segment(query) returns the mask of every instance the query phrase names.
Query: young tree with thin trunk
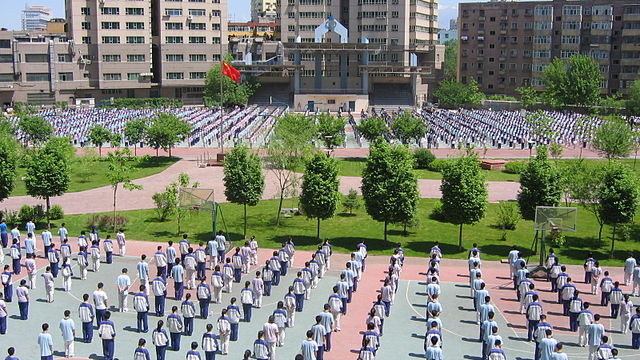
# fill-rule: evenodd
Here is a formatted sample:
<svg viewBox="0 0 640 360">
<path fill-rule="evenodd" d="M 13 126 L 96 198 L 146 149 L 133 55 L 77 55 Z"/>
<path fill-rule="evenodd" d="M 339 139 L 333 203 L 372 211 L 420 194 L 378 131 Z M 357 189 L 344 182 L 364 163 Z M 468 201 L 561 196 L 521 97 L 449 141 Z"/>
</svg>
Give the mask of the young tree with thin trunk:
<svg viewBox="0 0 640 360">
<path fill-rule="evenodd" d="M 132 155 L 128 147 L 121 150 L 117 150 L 108 153 L 107 161 L 108 163 L 108 169 L 106 176 L 112 187 L 113 193 L 113 224 L 114 232 L 116 232 L 117 224 L 116 218 L 117 214 L 117 191 L 120 185 L 125 189 L 130 191 L 135 190 L 140 190 L 143 188 L 141 185 L 133 184 L 131 174 L 133 167 L 132 165 L 138 160 L 130 155 Z"/>
<path fill-rule="evenodd" d="M 108 142 L 112 140 L 112 136 L 111 132 L 102 125 L 97 124 L 90 128 L 88 136 L 89 141 L 94 145 L 98 147 L 99 151 L 99 155 L 101 156 L 101 150 L 103 145 Z"/>
<path fill-rule="evenodd" d="M 259 202 L 263 194 L 265 184 L 260 159 L 256 154 L 249 154 L 248 149 L 244 146 L 240 146 L 232 149 L 227 155 L 224 160 L 224 176 L 223 180 L 225 188 L 225 196 L 229 202 L 243 205 L 244 209 L 244 224 L 243 235 L 246 239 L 247 231 L 247 206 L 256 206 Z"/>
<path fill-rule="evenodd" d="M 520 175 L 520 191 L 517 198 L 522 217 L 526 220 L 534 220 L 536 206 L 557 206 L 561 200 L 562 192 L 562 185 L 559 172 L 555 164 L 550 162 L 547 155 L 547 150 L 545 146 L 537 146 L 537 156 L 526 164 Z"/>
<path fill-rule="evenodd" d="M 442 180 L 440 188 L 442 195 L 442 208 L 446 221 L 459 226 L 459 237 L 458 241 L 459 249 L 463 249 L 462 244 L 463 224 L 474 224 L 480 221 L 485 215 L 487 207 L 488 193 L 486 186 L 484 174 L 481 171 L 478 158 L 474 155 L 468 155 L 457 159 L 446 166 L 442 172 Z"/>
<path fill-rule="evenodd" d="M 389 223 L 404 223 L 410 220 L 415 214 L 419 195 L 416 176 L 414 170 L 414 159 L 412 154 L 406 146 L 392 146 L 380 138 L 372 144 L 367 162 L 362 174 L 362 184 L 361 188 L 367 213 L 375 220 L 384 223 L 384 240 L 387 241 L 387 228 Z"/>
<path fill-rule="evenodd" d="M 124 131 L 124 135 L 130 146 L 132 143 L 134 147 L 134 156 L 137 156 L 137 145 L 144 140 L 146 134 L 147 126 L 147 119 L 141 118 L 139 119 L 135 119 L 128 121 L 125 125 Z"/>
<path fill-rule="evenodd" d="M 340 200 L 338 172 L 338 168 L 335 159 L 329 158 L 323 153 L 318 152 L 307 162 L 305 172 L 303 176 L 302 189 L 300 199 L 302 211 L 308 218 L 317 218 L 317 237 L 320 241 L 320 221 L 333 217 L 335 213 Z"/>
</svg>

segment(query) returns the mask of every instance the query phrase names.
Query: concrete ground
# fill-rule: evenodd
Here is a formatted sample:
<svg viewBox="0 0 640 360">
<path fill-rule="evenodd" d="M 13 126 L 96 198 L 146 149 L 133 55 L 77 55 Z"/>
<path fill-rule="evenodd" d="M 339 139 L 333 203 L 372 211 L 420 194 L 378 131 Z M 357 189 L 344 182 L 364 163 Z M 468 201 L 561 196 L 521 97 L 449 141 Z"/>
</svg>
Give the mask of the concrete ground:
<svg viewBox="0 0 640 360">
<path fill-rule="evenodd" d="M 135 289 L 139 284 L 135 269 L 138 255 L 144 253 L 151 255 L 158 243 L 128 241 L 126 258 L 115 256 L 113 265 L 103 264 L 98 273 L 89 272 L 88 281 L 74 279 L 71 292 L 61 290 L 61 278 L 56 280 L 55 303 L 46 303 L 42 280 L 38 279 L 37 288 L 31 292 L 30 315 L 27 321 L 16 319 L 18 311 L 16 301 L 9 304 L 8 333 L 0 337 L 0 351 L 4 352 L 7 346 L 14 346 L 20 359 L 36 359 L 38 355 L 36 341 L 40 326 L 44 321 L 50 324 L 57 357 L 62 357 L 62 340 L 58 326 L 64 310 L 70 309 L 78 327 L 77 308 L 83 293 L 91 293 L 99 281 L 104 282 L 112 310 L 117 301 L 115 279 L 123 267 L 128 268 Z M 378 359 L 400 359 L 424 358 L 423 341 L 426 330 L 425 317 L 425 290 L 424 275 L 426 260 L 419 258 L 407 258 L 391 315 L 385 322 Z M 443 259 L 441 272 L 444 334 L 444 353 L 446 359 L 480 359 L 480 345 L 477 341 L 478 329 L 469 293 L 466 261 Z M 333 350 L 325 355 L 326 360 L 356 359 L 364 328 L 366 315 L 377 295 L 388 264 L 388 256 L 372 256 L 367 259 L 367 269 L 349 307 L 348 315 L 342 318 L 342 331 L 333 334 Z M 484 277 L 498 312 L 497 320 L 509 359 L 533 359 L 533 344 L 526 342 L 525 317 L 519 313 L 514 291 L 508 278 L 508 266 L 497 262 L 485 262 L 482 267 Z M 293 359 L 306 332 L 314 322 L 314 318 L 322 309 L 347 258 L 343 253 L 332 256 L 332 268 L 312 292 L 311 300 L 305 302 L 304 311 L 296 314 L 295 328 L 287 329 L 285 346 L 276 349 L 276 359 Z M 246 349 L 251 349 L 258 332 L 283 296 L 295 276 L 290 272 L 265 300 L 262 309 L 255 309 L 251 323 L 241 323 L 239 341 L 231 343 L 229 355 L 220 359 L 240 359 Z M 555 295 L 548 291 L 550 286 L 546 281 L 535 281 L 536 286 L 541 297 L 544 310 L 555 329 L 555 337 L 566 344 L 565 348 L 571 359 L 586 359 L 587 350 L 577 346 L 577 334 L 567 331 L 567 318 L 561 315 L 561 306 L 554 301 Z M 130 359 L 139 338 L 145 338 L 151 344 L 151 335 L 136 333 L 135 311 L 124 313 L 115 312 L 112 318 L 116 326 L 116 355 L 121 359 Z M 578 289 L 585 292 L 582 298 L 592 303 L 592 311 L 604 316 L 603 322 L 613 343 L 620 351 L 623 359 L 636 359 L 639 351 L 630 349 L 630 334 L 623 335 L 618 332 L 620 321 L 608 319 L 609 309 L 599 306 L 599 297 L 586 293 L 588 286 L 578 282 Z M 207 323 L 214 323 L 222 307 L 228 305 L 231 296 L 239 296 L 240 286 L 234 284 L 233 294 L 223 294 L 223 305 L 211 305 L 209 319 L 196 319 L 194 336 L 182 338 L 181 352 L 168 352 L 167 360 L 183 359 L 191 341 L 199 341 Z M 76 359 L 100 359 L 102 352 L 96 333 L 92 344 L 76 343 Z M 296 252 L 295 266 L 299 267 L 310 258 L 310 252 Z M 578 280 L 584 276 L 580 266 L 569 266 L 568 273 Z M 621 268 L 607 268 L 616 280 L 623 278 Z M 38 258 L 39 275 L 46 264 L 45 258 Z M 265 259 L 271 250 L 260 250 L 260 259 Z M 148 318 L 152 329 L 158 319 L 153 315 Z M 171 305 L 179 305 L 175 300 L 167 300 L 167 315 Z M 26 275 L 24 270 L 21 276 L 14 276 L 14 284 Z M 243 276 L 243 282 L 254 277 L 250 274 Z M 150 345 L 149 348 L 153 358 L 156 350 Z M 171 280 L 169 294 L 173 294 Z M 631 299 L 636 303 L 640 301 L 637 297 Z M 156 268 L 152 262 L 151 273 Z M 132 298 L 128 307 L 132 309 Z M 625 293 L 631 289 L 624 287 Z"/>
</svg>

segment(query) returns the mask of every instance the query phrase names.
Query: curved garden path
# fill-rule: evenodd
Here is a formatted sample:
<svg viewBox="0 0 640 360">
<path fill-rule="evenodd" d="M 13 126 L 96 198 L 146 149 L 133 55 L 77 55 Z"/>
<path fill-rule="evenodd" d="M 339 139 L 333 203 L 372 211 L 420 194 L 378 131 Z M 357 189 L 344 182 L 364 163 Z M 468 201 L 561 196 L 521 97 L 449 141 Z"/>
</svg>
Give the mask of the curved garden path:
<svg viewBox="0 0 640 360">
<path fill-rule="evenodd" d="M 129 191 L 119 188 L 117 196 L 118 210 L 128 210 L 147 209 L 155 207 L 151 197 L 154 193 L 163 191 L 166 185 L 177 179 L 178 175 L 183 172 L 189 174 L 192 181 L 199 182 L 201 188 L 214 188 L 215 200 L 219 202 L 225 202 L 222 167 L 216 167 L 198 168 L 195 160 L 181 160 L 162 172 L 157 174 L 135 180 L 134 183 L 143 186 L 143 190 Z M 51 199 L 52 205 L 60 205 L 64 210 L 65 214 L 77 214 L 107 212 L 112 210 L 112 203 L 113 195 L 110 185 L 85 191 L 69 193 Z M 488 182 L 489 201 L 511 200 L 515 199 L 519 189 L 519 183 L 513 182 Z M 0 209 L 8 209 L 17 210 L 25 204 L 30 205 L 42 204 L 43 200 L 27 196 L 15 196 L 7 199 L 0 203 Z M 440 180 L 418 179 L 419 189 L 422 198 L 440 198 L 439 188 Z M 274 199 L 277 195 L 278 191 L 276 178 L 273 173 L 266 170 L 265 191 L 262 199 Z M 350 188 L 359 190 L 361 177 L 341 176 L 340 181 L 340 192 L 347 194 Z"/>
</svg>

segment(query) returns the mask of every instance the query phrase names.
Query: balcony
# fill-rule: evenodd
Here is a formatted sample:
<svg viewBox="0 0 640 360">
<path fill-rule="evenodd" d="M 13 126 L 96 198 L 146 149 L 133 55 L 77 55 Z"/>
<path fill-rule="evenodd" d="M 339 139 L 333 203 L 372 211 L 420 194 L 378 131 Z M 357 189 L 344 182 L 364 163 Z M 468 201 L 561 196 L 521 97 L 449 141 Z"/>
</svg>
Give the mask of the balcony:
<svg viewBox="0 0 640 360">
<path fill-rule="evenodd" d="M 485 21 L 486 19 L 486 17 L 484 16 L 479 16 L 478 19 L 480 21 Z"/>
<path fill-rule="evenodd" d="M 622 36 L 640 36 L 640 29 L 623 29 L 622 32 Z"/>
</svg>

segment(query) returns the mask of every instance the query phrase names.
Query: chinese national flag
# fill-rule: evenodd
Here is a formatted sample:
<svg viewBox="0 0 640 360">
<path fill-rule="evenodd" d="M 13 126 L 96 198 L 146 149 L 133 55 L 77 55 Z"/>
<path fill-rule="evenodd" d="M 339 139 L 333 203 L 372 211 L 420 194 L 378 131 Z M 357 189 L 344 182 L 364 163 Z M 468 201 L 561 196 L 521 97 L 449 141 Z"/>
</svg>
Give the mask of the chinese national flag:
<svg viewBox="0 0 640 360">
<path fill-rule="evenodd" d="M 239 71 L 229 64 L 223 61 L 222 66 L 222 74 L 228 77 L 237 83 L 240 83 L 240 77 L 241 75 Z"/>
</svg>

